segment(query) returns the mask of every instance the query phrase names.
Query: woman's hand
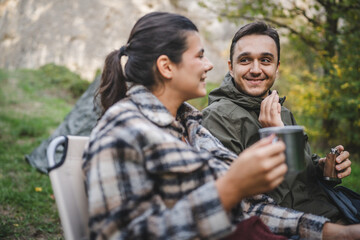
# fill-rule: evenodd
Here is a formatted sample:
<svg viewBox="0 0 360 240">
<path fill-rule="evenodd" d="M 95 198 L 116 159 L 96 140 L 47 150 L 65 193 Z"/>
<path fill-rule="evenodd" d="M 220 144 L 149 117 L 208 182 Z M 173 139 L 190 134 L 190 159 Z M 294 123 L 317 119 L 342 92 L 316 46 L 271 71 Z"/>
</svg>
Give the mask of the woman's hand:
<svg viewBox="0 0 360 240">
<path fill-rule="evenodd" d="M 236 161 L 234 161 L 229 170 L 224 176 L 218 179 L 216 183 L 220 198 L 226 210 L 229 210 L 242 199 L 253 195 L 266 192 L 272 190 L 282 182 L 287 169 L 285 162 L 285 144 L 281 141 L 273 143 L 272 142 L 275 136 L 273 135 L 259 141 L 241 153 Z"/>
</svg>

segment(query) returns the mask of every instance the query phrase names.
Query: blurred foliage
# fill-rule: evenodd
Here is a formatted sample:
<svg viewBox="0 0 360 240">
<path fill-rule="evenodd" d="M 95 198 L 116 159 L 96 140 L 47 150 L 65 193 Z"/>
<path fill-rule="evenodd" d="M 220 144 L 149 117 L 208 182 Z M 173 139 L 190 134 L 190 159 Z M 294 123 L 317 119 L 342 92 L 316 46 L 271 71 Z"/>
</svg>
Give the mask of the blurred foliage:
<svg viewBox="0 0 360 240">
<path fill-rule="evenodd" d="M 360 2 L 356 0 L 316 0 L 312 1 L 306 0 L 291 0 L 287 1 L 273 0 L 227 0 L 221 1 L 207 0 L 197 2 L 202 6 L 207 8 L 217 13 L 220 19 L 227 19 L 236 23 L 242 20 L 249 22 L 257 20 L 265 21 L 278 29 L 286 43 L 282 43 L 280 77 L 281 84 L 276 84 L 281 88 L 280 93 L 288 96 L 288 103 L 299 124 L 305 125 L 312 140 L 313 148 L 325 151 L 331 146 L 341 144 L 352 153 L 353 159 L 360 157 L 360 99 L 359 95 L 360 89 L 360 30 Z"/>
<path fill-rule="evenodd" d="M 71 93 L 73 97 L 79 97 L 85 92 L 88 87 L 90 83 L 86 80 L 81 78 L 78 74 L 72 72 L 64 66 L 60 66 L 53 64 L 47 64 L 39 68 L 40 75 L 43 79 L 43 84 L 54 84 L 60 86 Z"/>
<path fill-rule="evenodd" d="M 18 86 L 28 93 L 36 95 L 37 91 L 42 91 L 43 89 L 54 90 L 53 94 L 61 95 L 62 93 L 71 94 L 72 97 L 76 98 L 81 96 L 86 90 L 90 84 L 90 82 L 86 80 L 81 78 L 77 73 L 72 72 L 67 68 L 63 66 L 59 66 L 54 64 L 47 64 L 34 71 L 30 69 L 20 69 L 13 71 L 8 72 L 4 70 L 0 72 L 0 77 L 5 81 L 10 80 L 5 78 L 5 75 L 7 75 L 15 81 L 19 81 Z"/>
</svg>

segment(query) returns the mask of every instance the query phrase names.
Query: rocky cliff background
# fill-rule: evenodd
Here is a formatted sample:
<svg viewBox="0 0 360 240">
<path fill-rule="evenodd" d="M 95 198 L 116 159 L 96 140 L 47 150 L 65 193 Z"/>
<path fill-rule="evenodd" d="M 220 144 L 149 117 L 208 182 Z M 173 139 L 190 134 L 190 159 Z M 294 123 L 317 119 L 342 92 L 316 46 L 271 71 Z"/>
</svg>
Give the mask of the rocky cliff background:
<svg viewBox="0 0 360 240">
<path fill-rule="evenodd" d="M 109 52 L 125 44 L 131 28 L 138 18 L 151 11 L 168 11 L 182 14 L 190 18 L 198 26 L 205 45 L 206 56 L 214 63 L 214 70 L 208 74 L 208 81 L 217 82 L 221 80 L 227 69 L 228 50 L 231 39 L 238 26 L 225 22 L 219 22 L 216 15 L 200 7 L 196 1 L 188 0 L 0 0 L 0 68 L 10 69 L 21 68 L 36 68 L 48 63 L 53 63 L 65 66 L 90 81 L 94 79 L 96 71 L 102 69 L 104 59 Z"/>
</svg>

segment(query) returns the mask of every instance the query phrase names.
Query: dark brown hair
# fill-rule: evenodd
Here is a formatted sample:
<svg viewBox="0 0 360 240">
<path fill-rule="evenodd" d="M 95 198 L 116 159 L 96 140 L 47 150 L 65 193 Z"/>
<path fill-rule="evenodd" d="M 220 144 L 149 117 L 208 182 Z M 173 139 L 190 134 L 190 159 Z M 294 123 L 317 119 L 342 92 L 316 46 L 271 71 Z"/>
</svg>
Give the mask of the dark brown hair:
<svg viewBox="0 0 360 240">
<path fill-rule="evenodd" d="M 232 65 L 233 61 L 234 48 L 238 40 L 243 37 L 249 35 L 254 35 L 252 34 L 259 35 L 266 35 L 272 38 L 274 41 L 276 45 L 277 49 L 277 53 L 278 57 L 277 64 L 279 64 L 280 60 L 280 42 L 278 33 L 275 29 L 263 22 L 259 21 L 260 22 L 255 22 L 247 24 L 240 28 L 235 34 L 232 40 L 231 46 L 230 49 L 230 61 Z"/>
<path fill-rule="evenodd" d="M 188 46 L 186 41 L 187 31 L 198 31 L 197 27 L 187 18 L 181 15 L 163 12 L 152 12 L 140 18 L 133 27 L 126 45 L 110 53 L 106 58 L 102 74 L 100 85 L 95 94 L 95 104 L 99 99 L 102 110 L 101 115 L 111 106 L 118 101 L 125 97 L 127 86 L 126 82 L 142 85 L 150 89 L 162 79 L 157 76 L 156 62 L 157 58 L 162 55 L 167 55 L 172 62 L 177 63 L 181 62 L 183 52 L 185 52 Z M 129 57 L 123 71 L 120 60 L 123 55 Z"/>
</svg>

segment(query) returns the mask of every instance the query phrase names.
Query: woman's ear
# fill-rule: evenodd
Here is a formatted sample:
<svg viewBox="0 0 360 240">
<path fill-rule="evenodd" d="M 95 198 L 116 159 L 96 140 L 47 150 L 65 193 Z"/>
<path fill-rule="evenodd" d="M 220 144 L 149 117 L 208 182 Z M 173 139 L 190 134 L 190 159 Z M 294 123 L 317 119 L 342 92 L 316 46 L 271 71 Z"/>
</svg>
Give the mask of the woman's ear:
<svg viewBox="0 0 360 240">
<path fill-rule="evenodd" d="M 162 55 L 160 56 L 159 56 L 156 62 L 156 65 L 158 70 L 162 77 L 163 77 L 166 79 L 171 79 L 172 77 L 172 63 L 170 59 L 166 55 Z"/>
</svg>

